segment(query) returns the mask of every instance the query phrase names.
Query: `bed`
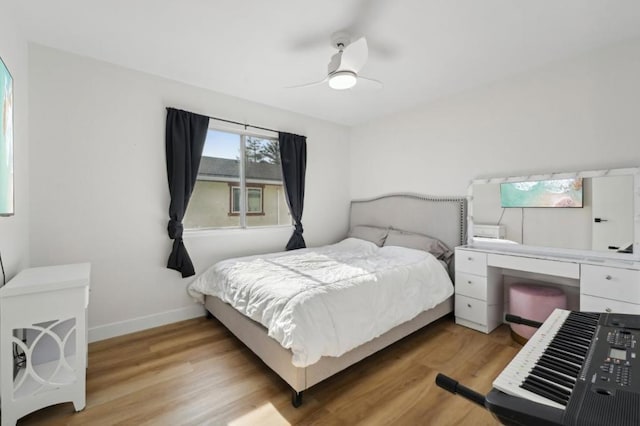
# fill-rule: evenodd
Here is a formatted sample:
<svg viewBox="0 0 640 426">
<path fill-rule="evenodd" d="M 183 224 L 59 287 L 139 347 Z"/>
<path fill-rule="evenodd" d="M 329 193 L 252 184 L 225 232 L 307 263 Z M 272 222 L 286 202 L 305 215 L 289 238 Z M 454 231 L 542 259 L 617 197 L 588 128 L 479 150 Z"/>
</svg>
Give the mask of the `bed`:
<svg viewBox="0 0 640 426">
<path fill-rule="evenodd" d="M 204 303 L 209 313 L 221 322 L 292 388 L 292 404 L 297 407 L 302 403 L 302 392 L 314 385 L 453 311 L 452 291 L 445 292 L 438 282 L 445 280 L 451 285 L 446 269 L 433 256 L 422 251 L 397 247 L 392 245 L 379 248 L 376 244 L 355 238 L 348 238 L 338 243 L 321 248 L 234 259 L 217 263 L 188 286 L 190 294 Z M 352 201 L 350 208 L 350 230 L 372 227 L 431 236 L 452 249 L 465 242 L 466 202 L 465 197 L 437 197 L 412 194 L 390 194 L 370 199 Z M 364 317 L 368 312 L 357 307 L 359 299 L 368 297 L 356 292 L 375 284 L 383 296 L 372 297 L 367 303 L 375 305 L 377 299 L 394 300 L 393 308 L 384 311 L 397 311 L 398 316 L 380 315 L 383 319 L 373 321 Z M 327 325 L 337 333 L 331 345 L 317 343 L 310 332 L 303 333 L 304 327 L 312 327 L 314 322 Z M 270 299 L 254 298 L 263 292 L 255 287 L 269 280 L 269 269 L 282 283 Z M 343 325 L 345 321 L 372 325 L 363 332 L 365 343 L 351 342 L 349 328 Z M 432 288 L 417 290 L 408 283 L 413 277 L 429 274 Z M 331 286 L 326 278 L 316 278 L 316 263 L 326 263 L 331 275 Z M 340 299 L 352 304 L 336 308 L 342 313 L 325 315 L 323 311 Z M 332 286 L 341 292 L 339 298 L 325 288 Z M 218 288 L 230 287 L 237 292 L 230 295 Z M 303 258 L 307 269 L 297 270 Z M 385 266 L 368 268 L 373 263 Z M 299 275 L 289 276 L 294 268 Z M 394 292 L 388 290 L 395 285 L 399 288 Z M 283 323 L 282 317 L 293 321 Z M 423 292 L 418 296 L 412 294 L 416 291 Z M 308 295 L 319 293 L 314 299 Z M 278 282 L 267 285 L 277 287 Z M 293 300 L 301 302 L 294 306 Z M 222 286 L 221 281 L 230 281 Z M 278 291 L 286 295 L 285 300 Z"/>
</svg>

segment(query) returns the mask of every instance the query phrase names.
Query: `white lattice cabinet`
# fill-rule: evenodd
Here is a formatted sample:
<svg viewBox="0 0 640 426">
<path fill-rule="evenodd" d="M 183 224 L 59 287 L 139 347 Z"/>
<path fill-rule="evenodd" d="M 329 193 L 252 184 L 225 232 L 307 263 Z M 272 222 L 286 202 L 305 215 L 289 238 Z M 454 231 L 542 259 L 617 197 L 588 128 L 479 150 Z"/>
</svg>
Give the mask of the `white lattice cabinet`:
<svg viewBox="0 0 640 426">
<path fill-rule="evenodd" d="M 85 385 L 87 358 L 87 314 L 90 279 L 90 263 L 25 269 L 0 289 L 0 390 L 2 417 L 2 426 L 15 424 L 17 420 L 27 414 L 47 406 L 64 402 L 72 402 L 77 412 L 85 408 Z M 20 347 L 26 355 L 25 365 L 14 374 L 14 344 Z M 16 336 L 22 329 L 27 330 L 26 343 Z"/>
</svg>

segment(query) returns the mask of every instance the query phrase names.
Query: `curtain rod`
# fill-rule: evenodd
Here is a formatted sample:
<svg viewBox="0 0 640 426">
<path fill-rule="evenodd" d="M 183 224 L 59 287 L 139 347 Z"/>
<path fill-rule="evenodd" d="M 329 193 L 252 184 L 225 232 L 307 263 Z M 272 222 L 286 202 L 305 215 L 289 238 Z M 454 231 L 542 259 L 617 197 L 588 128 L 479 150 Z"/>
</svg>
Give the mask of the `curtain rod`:
<svg viewBox="0 0 640 426">
<path fill-rule="evenodd" d="M 198 114 L 207 117 L 211 119 L 237 125 L 244 126 L 245 130 L 248 127 L 276 133 L 280 133 L 280 131 L 268 128 L 258 126 L 250 125 L 252 124 L 243 123 L 231 120 L 206 115 L 202 114 Z M 167 110 L 171 109 L 175 109 L 177 108 L 167 107 Z"/>
<path fill-rule="evenodd" d="M 268 131 L 276 133 L 281 133 L 277 130 L 275 130 L 263 127 L 257 126 L 252 125 L 235 121 L 216 117 L 208 116 L 211 119 L 228 123 L 244 126 L 245 131 L 247 127 Z"/>
</svg>

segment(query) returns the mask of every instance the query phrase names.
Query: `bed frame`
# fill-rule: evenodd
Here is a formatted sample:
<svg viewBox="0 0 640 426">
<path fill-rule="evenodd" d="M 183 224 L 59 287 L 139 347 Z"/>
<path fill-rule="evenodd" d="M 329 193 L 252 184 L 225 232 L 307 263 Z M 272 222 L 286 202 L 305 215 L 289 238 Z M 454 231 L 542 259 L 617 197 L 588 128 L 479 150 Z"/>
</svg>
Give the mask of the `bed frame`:
<svg viewBox="0 0 640 426">
<path fill-rule="evenodd" d="M 292 404 L 298 408 L 302 403 L 302 392 L 314 385 L 414 332 L 432 322 L 453 311 L 453 296 L 431 309 L 423 312 L 413 319 L 398 326 L 378 337 L 338 357 L 323 357 L 315 364 L 302 368 L 294 366 L 291 362 L 293 352 L 284 348 L 274 339 L 268 336 L 265 327 L 240 313 L 214 296 L 205 296 L 205 306 L 209 313 L 222 323 L 292 388 Z M 466 197 L 441 197 L 402 193 L 386 195 L 370 199 L 352 201 L 350 211 L 350 226 L 367 225 L 386 227 L 429 235 L 443 241 L 450 249 L 463 244 L 466 240 Z"/>
</svg>

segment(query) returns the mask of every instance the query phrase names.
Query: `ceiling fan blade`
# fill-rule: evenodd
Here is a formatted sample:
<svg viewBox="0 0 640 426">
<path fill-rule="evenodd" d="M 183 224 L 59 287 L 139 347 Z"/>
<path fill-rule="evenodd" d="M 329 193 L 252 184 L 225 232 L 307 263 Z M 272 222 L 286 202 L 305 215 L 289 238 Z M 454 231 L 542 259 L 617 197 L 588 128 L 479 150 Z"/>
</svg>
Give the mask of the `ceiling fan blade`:
<svg viewBox="0 0 640 426">
<path fill-rule="evenodd" d="M 377 39 L 370 36 L 368 41 L 370 53 L 374 56 L 383 59 L 388 60 L 393 59 L 397 57 L 399 53 L 399 48 L 385 41 Z"/>
<path fill-rule="evenodd" d="M 391 3 L 384 0 L 361 0 L 358 2 L 353 2 L 351 14 L 354 18 L 346 29 L 346 30 L 355 35 L 360 34 L 360 35 L 368 33 L 372 26 L 374 26 L 383 16 L 383 9 Z"/>
<path fill-rule="evenodd" d="M 311 87 L 322 84 L 328 81 L 328 77 L 325 77 L 324 79 L 315 82 L 298 85 L 291 86 L 287 86 L 284 88 L 288 89 L 297 88 Z"/>
<path fill-rule="evenodd" d="M 322 34 L 310 35 L 306 37 L 297 39 L 290 43 L 289 45 L 292 50 L 297 52 L 304 51 L 321 47 L 326 47 L 327 43 L 326 34 Z"/>
<path fill-rule="evenodd" d="M 349 70 L 358 73 L 365 64 L 368 57 L 368 46 L 365 37 L 361 37 L 361 38 L 350 44 L 345 48 L 342 54 L 339 70 Z"/>
<path fill-rule="evenodd" d="M 355 87 L 359 86 L 363 87 L 367 89 L 382 89 L 385 85 L 380 81 L 379 80 L 361 76 L 359 74 L 358 79 L 358 83 Z"/>
</svg>

